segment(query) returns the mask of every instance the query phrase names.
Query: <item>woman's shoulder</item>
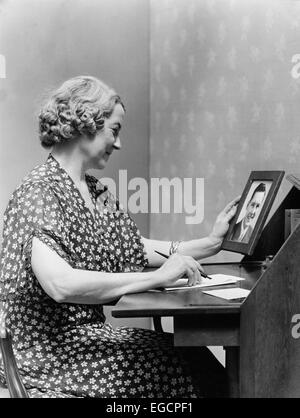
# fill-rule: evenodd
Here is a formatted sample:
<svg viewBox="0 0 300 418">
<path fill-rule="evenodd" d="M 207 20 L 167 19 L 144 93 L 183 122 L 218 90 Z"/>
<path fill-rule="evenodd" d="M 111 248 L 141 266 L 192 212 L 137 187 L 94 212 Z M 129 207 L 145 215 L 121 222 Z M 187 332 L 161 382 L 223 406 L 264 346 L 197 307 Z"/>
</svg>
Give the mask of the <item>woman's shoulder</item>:
<svg viewBox="0 0 300 418">
<path fill-rule="evenodd" d="M 38 165 L 33 168 L 21 181 L 12 194 L 9 202 L 10 204 L 17 201 L 21 199 L 26 199 L 26 196 L 30 195 L 39 191 L 44 194 L 54 190 L 53 174 L 49 170 L 47 162 Z"/>
<path fill-rule="evenodd" d="M 17 189 L 17 190 L 24 191 L 31 188 L 50 185 L 51 183 L 51 176 L 49 176 L 49 174 L 47 170 L 46 164 L 40 164 L 31 170 L 22 180 Z"/>
</svg>

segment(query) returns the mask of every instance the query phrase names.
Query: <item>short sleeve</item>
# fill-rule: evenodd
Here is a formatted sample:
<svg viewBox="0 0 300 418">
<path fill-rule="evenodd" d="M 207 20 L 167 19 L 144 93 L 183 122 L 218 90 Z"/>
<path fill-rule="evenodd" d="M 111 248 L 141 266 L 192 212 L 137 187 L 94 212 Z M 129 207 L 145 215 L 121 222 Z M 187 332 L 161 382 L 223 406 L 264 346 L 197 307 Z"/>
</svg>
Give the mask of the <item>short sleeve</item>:
<svg viewBox="0 0 300 418">
<path fill-rule="evenodd" d="M 66 216 L 60 202 L 59 198 L 51 188 L 51 186 L 45 183 L 39 183 L 27 186 L 17 191 L 11 200 L 5 214 L 4 220 L 3 241 L 3 245 L 1 259 L 1 300 L 6 300 L 7 297 L 12 297 L 17 293 L 22 293 L 28 289 L 32 289 L 36 281 L 31 268 L 31 261 L 32 243 L 33 237 L 37 237 L 66 261 L 71 265 L 71 255 L 69 249 L 69 245 L 68 234 L 66 228 Z"/>
</svg>

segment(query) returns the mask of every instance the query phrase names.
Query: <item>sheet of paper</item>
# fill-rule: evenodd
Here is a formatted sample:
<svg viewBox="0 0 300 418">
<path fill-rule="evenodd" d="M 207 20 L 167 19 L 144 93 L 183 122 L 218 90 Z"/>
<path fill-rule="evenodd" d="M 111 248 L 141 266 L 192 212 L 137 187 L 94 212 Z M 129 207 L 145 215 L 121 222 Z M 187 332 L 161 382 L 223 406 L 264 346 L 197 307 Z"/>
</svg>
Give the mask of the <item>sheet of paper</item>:
<svg viewBox="0 0 300 418">
<path fill-rule="evenodd" d="M 233 300 L 242 298 L 246 298 L 250 292 L 249 290 L 238 288 L 231 288 L 227 289 L 220 289 L 208 291 L 203 291 L 203 293 L 213 296 L 214 296 L 228 300 Z"/>
<path fill-rule="evenodd" d="M 196 287 L 198 288 L 202 288 L 214 286 L 219 286 L 236 283 L 241 280 L 245 280 L 246 279 L 240 277 L 228 275 L 220 274 L 214 274 L 209 276 L 213 279 L 202 278 L 202 282 L 201 283 L 191 287 L 187 286 L 187 280 L 186 278 L 180 279 L 175 282 L 173 286 L 168 287 L 167 286 L 165 290 L 174 290 L 187 289 L 191 288 L 192 289 Z"/>
</svg>

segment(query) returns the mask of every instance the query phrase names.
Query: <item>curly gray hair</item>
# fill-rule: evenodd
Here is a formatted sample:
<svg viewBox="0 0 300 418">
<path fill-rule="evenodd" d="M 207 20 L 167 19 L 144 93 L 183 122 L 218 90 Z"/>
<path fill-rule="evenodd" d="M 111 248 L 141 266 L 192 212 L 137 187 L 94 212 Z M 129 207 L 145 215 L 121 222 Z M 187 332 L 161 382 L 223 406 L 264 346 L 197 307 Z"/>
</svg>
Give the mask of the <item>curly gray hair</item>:
<svg viewBox="0 0 300 418">
<path fill-rule="evenodd" d="M 63 83 L 50 97 L 43 106 L 39 114 L 39 134 L 42 146 L 48 148 L 58 143 L 62 143 L 73 139 L 83 134 L 94 135 L 103 128 L 105 119 L 110 117 L 116 104 L 120 103 L 125 111 L 125 107 L 120 98 L 115 91 L 98 79 L 90 76 L 79 76 L 70 79 Z"/>
</svg>

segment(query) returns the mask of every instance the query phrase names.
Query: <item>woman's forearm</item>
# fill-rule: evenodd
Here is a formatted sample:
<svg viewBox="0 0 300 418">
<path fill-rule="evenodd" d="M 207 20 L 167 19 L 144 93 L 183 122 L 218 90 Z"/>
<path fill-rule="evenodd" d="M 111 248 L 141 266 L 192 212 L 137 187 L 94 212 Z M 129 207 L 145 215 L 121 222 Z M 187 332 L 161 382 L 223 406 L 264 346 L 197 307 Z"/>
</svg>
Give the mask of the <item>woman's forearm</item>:
<svg viewBox="0 0 300 418">
<path fill-rule="evenodd" d="M 126 294 L 146 291 L 152 288 L 159 287 L 160 285 L 159 275 L 154 271 L 144 272 L 112 273 L 72 269 L 63 275 L 57 285 L 57 292 L 60 296 L 59 302 L 64 303 L 99 304 L 107 303 L 120 297 Z"/>
<path fill-rule="evenodd" d="M 157 287 L 161 287 L 162 279 L 162 275 L 157 270 L 146 272 L 112 273 L 84 270 L 73 268 L 60 256 L 37 238 L 33 238 L 31 263 L 33 271 L 42 288 L 51 298 L 60 303 L 100 304 L 109 302 L 118 298 L 125 294 L 145 291 Z"/>
<path fill-rule="evenodd" d="M 211 256 L 215 254 L 220 250 L 222 242 L 223 241 L 211 235 L 204 238 L 185 241 L 180 242 L 178 249 L 178 253 L 187 256 L 191 256 L 197 260 Z M 145 249 L 149 263 L 149 267 L 159 267 L 165 262 L 165 258 L 156 253 L 155 254 L 155 250 L 167 255 L 169 255 L 169 251 L 171 243 L 170 241 L 163 241 L 147 239 L 143 237 L 142 239 Z"/>
<path fill-rule="evenodd" d="M 57 302 L 62 303 L 101 304 L 115 300 L 124 295 L 131 293 L 136 293 L 146 291 L 152 288 L 160 287 L 164 285 L 166 277 L 163 277 L 163 273 L 158 270 L 143 272 L 113 273 L 84 270 L 72 268 L 67 262 L 45 244 L 38 239 L 34 237 L 32 247 L 32 252 L 31 263 L 34 274 L 42 287 L 47 294 Z M 216 250 L 216 241 L 210 238 L 202 238 L 204 239 L 182 242 L 179 247 L 179 253 L 183 255 L 189 255 L 195 258 L 202 258 L 213 254 Z M 156 248 L 160 252 L 168 253 L 170 242 L 160 241 L 144 240 L 147 254 L 154 254 L 159 258 L 156 267 L 162 265 L 166 260 L 154 252 Z M 178 272 L 171 269 L 171 277 L 176 279 Z"/>
<path fill-rule="evenodd" d="M 216 254 L 220 251 L 222 241 L 212 236 L 208 236 L 204 238 L 181 242 L 178 248 L 178 252 L 183 255 L 187 255 L 191 256 L 197 260 L 199 260 Z"/>
<path fill-rule="evenodd" d="M 223 239 L 228 231 L 230 222 L 235 215 L 240 197 L 237 197 L 225 207 L 223 211 L 218 215 L 211 232 L 208 237 L 186 241 L 182 241 L 177 249 L 178 253 L 186 256 L 190 256 L 198 260 L 214 255 L 220 251 Z M 160 266 L 165 260 L 164 258 L 155 253 L 155 249 L 169 256 L 169 251 L 171 243 L 170 241 L 158 241 L 142 238 L 149 262 L 149 266 L 154 267 Z"/>
</svg>

